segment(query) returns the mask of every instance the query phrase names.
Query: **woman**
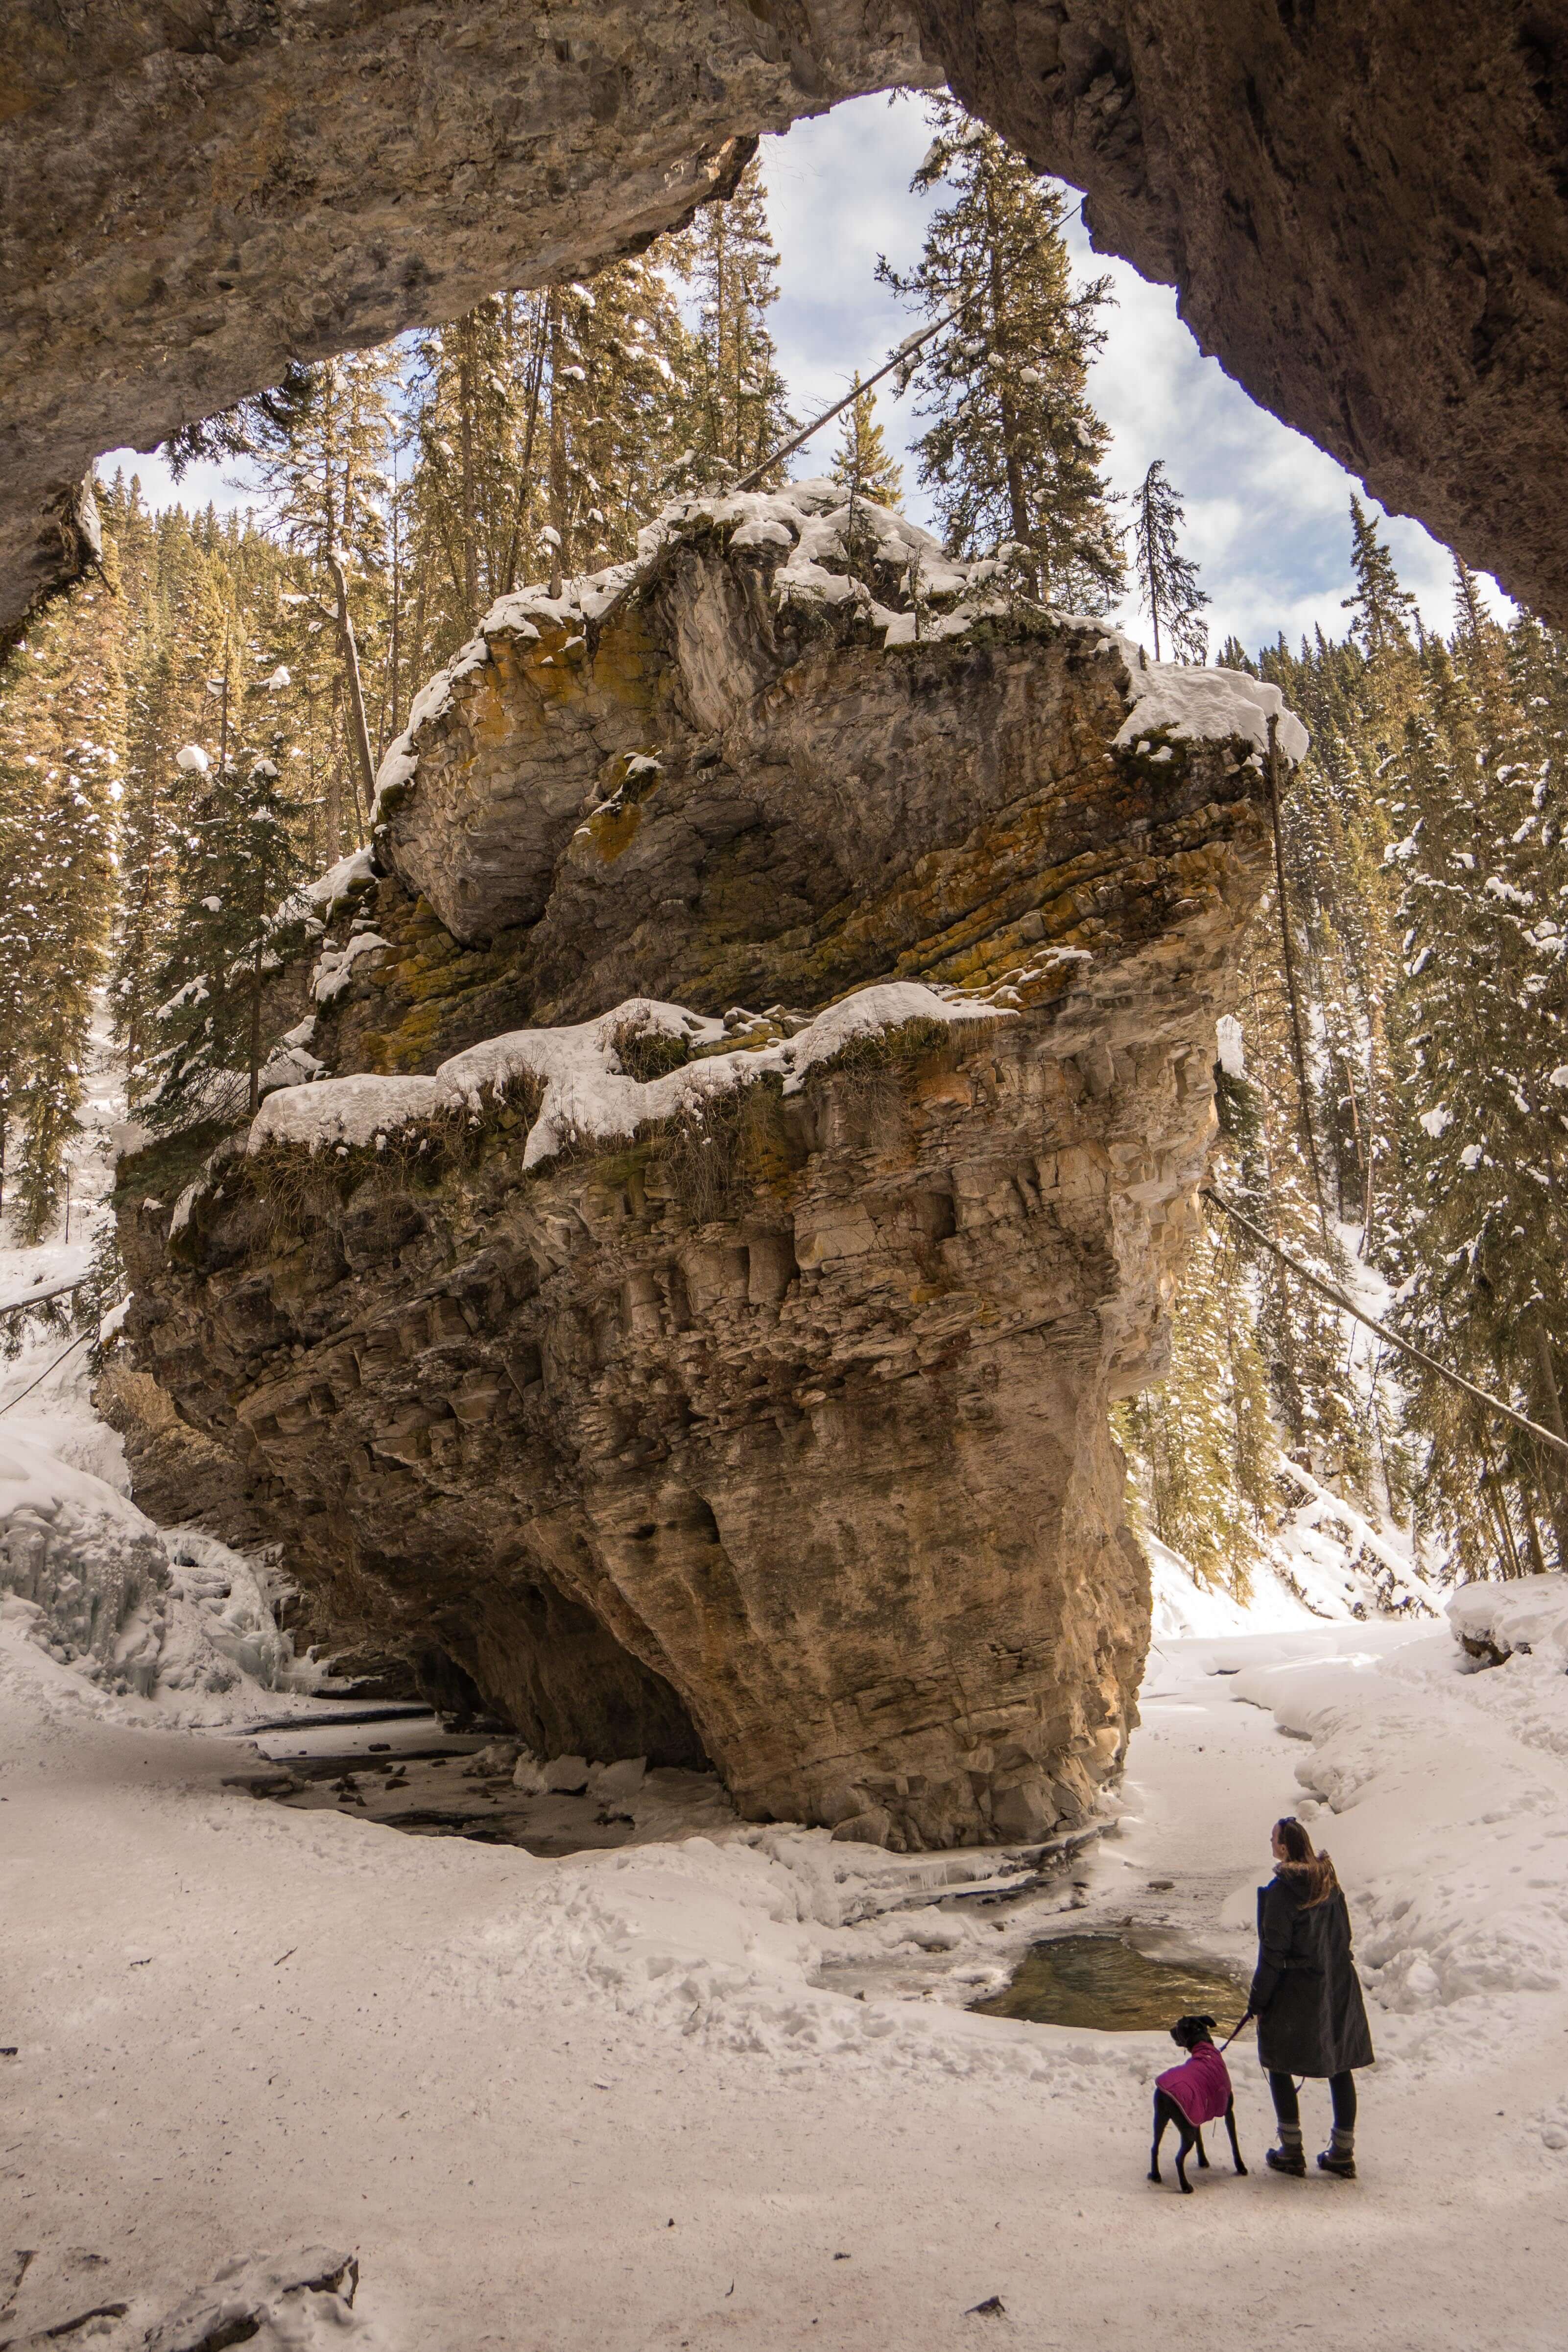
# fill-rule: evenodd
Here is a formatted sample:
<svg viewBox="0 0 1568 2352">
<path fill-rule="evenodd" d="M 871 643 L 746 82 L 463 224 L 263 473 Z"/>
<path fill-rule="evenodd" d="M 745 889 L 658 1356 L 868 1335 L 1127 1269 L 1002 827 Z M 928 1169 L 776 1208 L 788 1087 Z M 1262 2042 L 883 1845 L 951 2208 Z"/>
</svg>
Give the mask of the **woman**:
<svg viewBox="0 0 1568 2352">
<path fill-rule="evenodd" d="M 1276 2171 L 1301 2178 L 1306 2168 L 1295 2075 L 1329 2078 L 1333 2120 L 1330 2147 L 1317 2158 L 1319 2168 L 1343 2179 L 1355 2179 L 1353 2146 L 1356 2098 L 1353 2070 L 1374 2063 L 1364 2004 L 1353 1961 L 1349 1912 L 1329 1854 L 1316 1852 L 1304 1826 L 1293 1817 L 1278 1821 L 1271 1835 L 1276 1871 L 1270 1883 L 1258 1890 L 1259 1957 L 1249 1996 L 1249 2013 L 1258 2019 L 1258 2056 L 1268 2075 L 1278 2121 L 1279 2146 L 1267 2151 L 1266 2162 Z"/>
</svg>

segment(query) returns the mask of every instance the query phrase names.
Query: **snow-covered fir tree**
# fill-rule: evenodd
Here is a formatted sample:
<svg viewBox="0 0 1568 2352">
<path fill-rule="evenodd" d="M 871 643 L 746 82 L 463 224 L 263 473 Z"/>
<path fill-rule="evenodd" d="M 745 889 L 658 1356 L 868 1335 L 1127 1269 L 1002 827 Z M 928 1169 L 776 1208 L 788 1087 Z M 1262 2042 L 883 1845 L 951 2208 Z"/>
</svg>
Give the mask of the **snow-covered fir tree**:
<svg viewBox="0 0 1568 2352">
<path fill-rule="evenodd" d="M 308 870 L 298 847 L 299 812 L 284 793 L 277 736 L 265 750 L 249 748 L 213 767 L 196 745 L 184 747 L 176 763 L 203 782 L 179 846 L 176 875 L 178 917 L 157 982 L 165 993 L 159 1008 L 144 1116 L 154 1128 L 168 1129 L 255 1110 L 259 1069 L 268 1044 L 261 1013 L 268 979 L 305 943 L 307 911 L 297 895 Z"/>
<path fill-rule="evenodd" d="M 1277 1443 L 1245 1260 L 1229 1232 L 1201 1221 L 1173 1314 L 1171 1370 L 1162 1382 L 1120 1408 L 1114 1421 L 1131 1467 L 1135 1502 L 1147 1528 L 1187 1561 L 1200 1583 L 1223 1588 L 1245 1603 L 1267 1540 L 1280 1518 Z"/>
<path fill-rule="evenodd" d="M 17 1212 L 19 1238 L 35 1241 L 49 1229 L 60 1202 L 80 1102 L 94 993 L 101 979 L 115 900 L 114 838 L 124 747 L 123 607 L 118 590 L 112 540 L 106 541 L 103 566 L 36 617 L 0 680 L 0 1186 Z"/>
</svg>

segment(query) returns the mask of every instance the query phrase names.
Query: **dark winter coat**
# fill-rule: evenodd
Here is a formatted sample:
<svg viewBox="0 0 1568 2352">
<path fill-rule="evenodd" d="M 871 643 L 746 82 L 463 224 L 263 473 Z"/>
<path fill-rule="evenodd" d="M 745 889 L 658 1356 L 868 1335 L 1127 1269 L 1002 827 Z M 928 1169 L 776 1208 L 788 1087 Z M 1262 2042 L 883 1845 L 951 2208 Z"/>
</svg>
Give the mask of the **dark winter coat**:
<svg viewBox="0 0 1568 2352">
<path fill-rule="evenodd" d="M 1352 1933 L 1346 1900 L 1338 1887 L 1322 1904 L 1309 1906 L 1304 1874 L 1287 1865 L 1258 1895 L 1259 1955 L 1248 2000 L 1258 2021 L 1258 2056 L 1266 2070 L 1322 2078 L 1374 2063 L 1366 2012 L 1352 1952 Z"/>
</svg>

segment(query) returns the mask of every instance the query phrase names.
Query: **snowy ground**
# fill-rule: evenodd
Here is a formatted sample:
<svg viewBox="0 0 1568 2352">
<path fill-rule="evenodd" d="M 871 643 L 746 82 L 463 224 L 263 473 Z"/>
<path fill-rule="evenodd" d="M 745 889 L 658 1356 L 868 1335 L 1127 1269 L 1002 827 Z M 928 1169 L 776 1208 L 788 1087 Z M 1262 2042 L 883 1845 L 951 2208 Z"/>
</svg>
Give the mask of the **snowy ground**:
<svg viewBox="0 0 1568 2352">
<path fill-rule="evenodd" d="M 239 1783 L 266 1768 L 235 1727 L 319 1706 L 268 1648 L 247 1563 L 176 1539 L 152 1690 L 50 1654 L 37 1604 L 0 1601 L 0 2344 L 107 2304 L 128 2306 L 65 2338 L 122 2352 L 230 2257 L 357 2252 L 358 2302 L 293 2296 L 254 2352 L 358 2340 L 366 2352 L 643 2352 L 786 2347 L 1145 2346 L 1186 2335 L 1226 2352 L 1283 2337 L 1405 2352 L 1556 2345 L 1568 2177 L 1568 1681 L 1537 1595 L 1486 1620 L 1508 1663 L 1467 1674 L 1448 1627 L 1432 1616 L 1357 1622 L 1386 1565 L 1309 1494 L 1307 1535 L 1245 1613 L 1156 1557 L 1157 1636 L 1115 1827 L 1035 1895 L 998 1906 L 953 1890 L 1006 1873 L 996 1853 L 906 1858 L 732 1822 L 711 1801 L 682 1836 L 559 1860 L 458 1839 L 406 1836 L 365 1814 L 257 1801 Z M 1174 2054 L 1163 2037 L 1064 2032 L 969 2012 L 1041 1932 L 1111 1928 L 1246 1970 L 1270 1821 L 1310 1810 L 1349 1888 L 1380 2063 L 1363 2082 L 1359 2183 L 1268 2175 L 1268 2102 L 1248 2039 L 1233 2051 L 1247 2179 L 1217 2162 L 1188 2200 L 1145 2182 L 1150 2080 Z M 50 1338 L 0 1370 L 0 1538 L 15 1584 L 33 1527 L 71 1525 L 111 1549 L 124 1465 L 87 1401 L 79 1353 L 5 1412 L 61 1345 Z M 5 1253 L 0 1295 L 32 1278 L 37 1255 Z M 378 1729 L 390 1755 L 429 1731 Z M 1326 2124 L 1321 2089 L 1307 2094 L 1309 2131 Z"/>
<path fill-rule="evenodd" d="M 1568 1676 L 1534 1655 L 1466 1675 L 1446 1627 L 1345 1622 L 1163 1638 L 1153 1655 L 1118 1830 L 1032 1905 L 922 1902 L 921 1883 L 994 1865 L 994 1857 L 890 1858 L 795 1832 L 743 1830 L 559 1862 L 258 1801 L 233 1787 L 235 1741 L 155 1727 L 155 1703 L 106 1696 L 41 1651 L 15 1601 L 0 1627 L 0 1839 L 5 1872 L 4 2248 L 34 2248 L 14 2314 L 20 2333 L 111 2299 L 131 2305 L 101 2339 L 116 2352 L 228 2255 L 325 2242 L 358 2252 L 363 2278 L 351 2335 L 389 2352 L 630 2352 L 637 2347 L 969 2345 L 991 2328 L 1032 2345 L 1140 2346 L 1173 2327 L 1228 2347 L 1297 2330 L 1391 2348 L 1556 2342 L 1568 2141 Z M 1268 2104 L 1253 2057 L 1237 2045 L 1246 2180 L 1217 2165 L 1188 2201 L 1144 2183 L 1148 2084 L 1170 2045 L 979 2018 L 960 2009 L 1068 1906 L 1074 1929 L 1129 1920 L 1242 1965 L 1268 1822 L 1303 1799 L 1298 1773 L 1342 1810 L 1318 1821 L 1352 1892 L 1381 2062 L 1363 2085 L 1361 2182 L 1279 2181 L 1261 2170 Z M 994 2293 L 1003 2319 L 969 2314 Z"/>
</svg>

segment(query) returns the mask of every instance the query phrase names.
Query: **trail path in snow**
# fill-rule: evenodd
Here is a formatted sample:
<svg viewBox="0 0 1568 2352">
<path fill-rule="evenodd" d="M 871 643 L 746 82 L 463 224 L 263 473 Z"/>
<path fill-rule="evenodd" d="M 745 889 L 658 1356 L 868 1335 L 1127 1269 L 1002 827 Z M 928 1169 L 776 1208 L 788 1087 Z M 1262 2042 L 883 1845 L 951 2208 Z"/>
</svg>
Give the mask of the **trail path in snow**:
<svg viewBox="0 0 1568 2352">
<path fill-rule="evenodd" d="M 1268 2099 L 1249 2046 L 1233 2052 L 1247 2179 L 1217 2162 L 1190 2200 L 1145 2183 L 1149 2078 L 1173 2053 L 1157 2037 L 1066 2035 L 911 2000 L 849 2000 L 811 1986 L 829 1935 L 802 1916 L 826 1842 L 654 1849 L 564 1863 L 273 1807 L 221 1787 L 234 1747 L 110 1719 L 13 1627 L 0 1627 L 0 1951 L 5 1975 L 0 2245 L 38 2248 L 16 2304 L 22 2332 L 115 2294 L 133 2303 L 112 2352 L 232 2253 L 339 2241 L 360 2252 L 365 2352 L 651 2352 L 657 2347 L 1065 2346 L 1133 2349 L 1183 2336 L 1225 2350 L 1283 2340 L 1409 2352 L 1559 2343 L 1566 2158 L 1542 2140 L 1540 2114 L 1564 2089 L 1568 2002 L 1560 1986 L 1372 2013 L 1383 2063 L 1363 2083 L 1361 2182 L 1280 2181 L 1264 2172 Z M 1539 1738 L 1515 1739 L 1495 1675 L 1458 1680 L 1403 1627 L 1347 1626 L 1165 1643 L 1154 1658 L 1127 1785 L 1128 1820 L 1093 1862 L 1076 1927 L 1135 1915 L 1239 1958 L 1268 1822 L 1300 1800 L 1295 1765 L 1319 1754 L 1235 1693 L 1270 1673 L 1296 1675 L 1299 1705 L 1355 1711 L 1367 1774 L 1331 1836 L 1366 1937 L 1358 1869 L 1394 1902 L 1402 1772 L 1428 1737 L 1507 1779 L 1510 1746 L 1532 1818 L 1509 1814 L 1497 1835 L 1544 1839 L 1543 1793 L 1568 1822 L 1568 1762 Z M 1453 1830 L 1456 1901 L 1475 1900 L 1488 1847 L 1468 1821 Z M 1021 1931 L 965 1928 L 1008 1949 Z M 966 2315 L 999 2294 L 1005 2317 Z M 1331 1764 L 1354 1729 L 1319 1744 Z"/>
</svg>

